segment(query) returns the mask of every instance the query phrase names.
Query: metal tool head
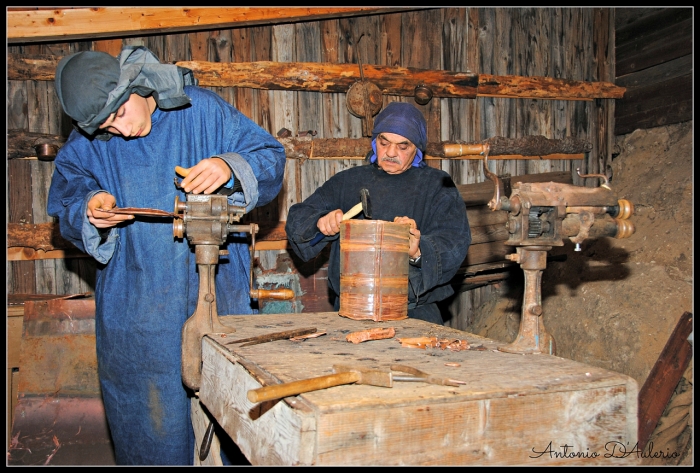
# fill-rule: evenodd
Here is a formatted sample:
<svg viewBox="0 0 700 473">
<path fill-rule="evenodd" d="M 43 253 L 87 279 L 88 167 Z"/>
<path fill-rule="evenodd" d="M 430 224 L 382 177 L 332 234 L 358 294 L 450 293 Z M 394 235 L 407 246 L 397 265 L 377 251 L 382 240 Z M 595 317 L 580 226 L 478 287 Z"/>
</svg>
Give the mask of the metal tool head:
<svg viewBox="0 0 700 473">
<path fill-rule="evenodd" d="M 360 192 L 361 196 L 362 210 L 366 219 L 372 219 L 371 212 L 371 206 L 370 202 L 369 189 L 363 188 Z"/>
<path fill-rule="evenodd" d="M 380 370 L 362 367 L 337 364 L 333 366 L 334 373 L 342 373 L 351 372 L 356 373 L 360 376 L 356 384 L 361 384 L 385 387 L 393 387 L 393 373 L 389 370 Z"/>
</svg>

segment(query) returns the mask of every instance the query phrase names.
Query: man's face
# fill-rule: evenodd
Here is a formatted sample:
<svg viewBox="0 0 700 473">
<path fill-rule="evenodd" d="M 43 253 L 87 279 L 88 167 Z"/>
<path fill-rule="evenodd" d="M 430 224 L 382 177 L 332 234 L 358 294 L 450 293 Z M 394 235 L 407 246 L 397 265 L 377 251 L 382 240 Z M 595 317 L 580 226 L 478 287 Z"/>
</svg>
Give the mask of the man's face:
<svg viewBox="0 0 700 473">
<path fill-rule="evenodd" d="M 115 135 L 120 135 L 126 138 L 136 138 L 145 136 L 150 133 L 152 125 L 151 117 L 152 113 L 155 109 L 155 99 L 150 96 L 146 98 L 136 94 L 131 94 L 129 100 L 122 105 L 115 113 L 111 114 L 108 118 L 99 128 L 107 131 Z"/>
<path fill-rule="evenodd" d="M 417 151 L 417 147 L 406 138 L 400 135 L 392 133 L 380 133 L 377 137 L 376 141 L 377 161 L 380 168 L 389 174 L 399 174 L 404 172 L 411 167 L 412 163 Z"/>
</svg>

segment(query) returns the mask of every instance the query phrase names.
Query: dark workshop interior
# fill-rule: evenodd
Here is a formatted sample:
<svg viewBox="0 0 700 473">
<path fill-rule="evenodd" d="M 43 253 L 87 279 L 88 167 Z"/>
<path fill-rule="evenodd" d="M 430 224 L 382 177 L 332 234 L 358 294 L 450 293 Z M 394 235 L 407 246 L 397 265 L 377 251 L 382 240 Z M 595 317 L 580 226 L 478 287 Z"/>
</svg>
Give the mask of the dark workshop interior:
<svg viewBox="0 0 700 473">
<path fill-rule="evenodd" d="M 7 7 L 7 466 L 116 464 L 97 373 L 95 300 L 97 261 L 61 236 L 58 220 L 47 213 L 47 200 L 57 154 L 74 127 L 55 94 L 55 68 L 62 57 L 80 51 L 102 51 L 116 57 L 125 45 L 145 46 L 163 62 L 191 69 L 198 81 L 270 133 L 285 147 L 286 163 L 282 189 L 273 201 L 242 216 L 240 222 L 252 234 L 251 294 L 258 314 L 217 318 L 241 337 L 259 337 L 273 331 L 284 335 L 250 349 L 227 344 L 224 328 L 198 336 L 196 354 L 182 362 L 197 364 L 192 403 L 196 465 L 221 465 L 218 451 L 229 449 L 229 462 L 240 465 L 693 465 L 693 30 L 694 8 L 270 7 Z M 449 173 L 464 201 L 473 241 L 452 283 L 454 295 L 440 303 L 443 327 L 412 319 L 351 321 L 335 312 L 328 288 L 328 250 L 305 263 L 292 251 L 285 229 L 288 211 L 338 172 L 360 165 L 370 149 L 372 117 L 392 102 L 411 102 L 427 120 L 426 164 Z M 463 383 L 397 383 L 391 390 L 357 376 L 345 386 L 264 396 L 278 384 L 340 372 L 335 363 L 390 363 L 395 373 L 424 365 Z M 354 326 L 361 331 L 392 328 L 391 334 L 353 341 Z"/>
</svg>

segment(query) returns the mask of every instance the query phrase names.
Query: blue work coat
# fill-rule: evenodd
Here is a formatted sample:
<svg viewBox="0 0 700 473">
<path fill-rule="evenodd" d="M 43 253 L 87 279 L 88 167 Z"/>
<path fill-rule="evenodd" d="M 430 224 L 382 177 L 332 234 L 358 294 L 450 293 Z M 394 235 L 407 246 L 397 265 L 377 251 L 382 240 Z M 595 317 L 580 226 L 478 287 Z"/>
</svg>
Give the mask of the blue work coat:
<svg viewBox="0 0 700 473">
<path fill-rule="evenodd" d="M 195 312 L 199 280 L 193 247 L 185 240 L 174 239 L 172 218 L 137 218 L 101 234 L 86 218 L 87 203 L 96 193 L 105 191 L 115 196 L 117 207 L 142 207 L 173 211 L 175 197 L 185 202 L 186 194 L 175 186 L 175 166 L 191 167 L 203 159 L 218 156 L 228 163 L 243 191 L 230 196 L 229 201 L 250 210 L 273 200 L 281 189 L 286 161 L 284 147 L 267 132 L 211 91 L 188 85 L 184 91 L 191 99 L 191 106 L 169 111 L 156 109 L 152 115 L 152 131 L 144 137 L 129 140 L 116 136 L 107 141 L 88 138 L 74 130 L 56 157 L 54 173 L 48 197 L 48 213 L 58 218 L 62 236 L 95 258 L 98 264 L 95 292 L 96 304 L 96 338 L 99 376 L 108 420 L 118 464 L 192 464 L 194 448 L 188 394 L 181 380 L 181 332 L 184 322 Z M 249 291 L 250 253 L 244 235 L 230 235 L 226 244 L 229 254 L 216 265 L 217 312 L 222 315 L 254 313 Z"/>
</svg>

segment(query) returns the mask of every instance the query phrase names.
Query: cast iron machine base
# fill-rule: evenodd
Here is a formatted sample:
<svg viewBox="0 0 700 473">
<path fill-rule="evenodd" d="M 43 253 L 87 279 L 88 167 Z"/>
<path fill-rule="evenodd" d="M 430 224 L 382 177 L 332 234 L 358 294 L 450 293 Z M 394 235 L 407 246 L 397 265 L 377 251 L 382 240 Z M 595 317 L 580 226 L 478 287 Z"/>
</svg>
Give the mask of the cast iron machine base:
<svg viewBox="0 0 700 473">
<path fill-rule="evenodd" d="M 543 310 L 541 296 L 542 273 L 546 266 L 547 253 L 554 246 L 564 246 L 563 238 L 567 238 L 576 245 L 575 251 L 580 251 L 580 243 L 587 239 L 602 237 L 627 238 L 635 232 L 634 225 L 628 220 L 635 210 L 633 204 L 626 200 L 618 200 L 611 190 L 606 176 L 597 174 L 578 175 L 583 178 L 593 177 L 605 180 L 600 187 L 592 188 L 552 182 L 530 183 L 515 183 L 510 197 L 503 196 L 503 182 L 488 170 L 488 154 L 489 146 L 486 142 L 483 146 L 484 174 L 494 182 L 495 190 L 494 195 L 488 205 L 491 210 L 504 210 L 508 212 L 507 228 L 509 237 L 505 244 L 516 246 L 516 252 L 505 257 L 519 264 L 524 273 L 525 285 L 519 332 L 514 342 L 498 349 L 502 351 L 519 354 L 556 353 L 556 345 L 553 336 L 547 332 L 543 320 Z"/>
<path fill-rule="evenodd" d="M 228 254 L 228 250 L 220 250 L 229 233 L 249 233 L 251 237 L 250 299 L 273 299 L 286 300 L 294 298 L 294 293 L 289 289 L 266 290 L 253 288 L 253 266 L 255 247 L 255 235 L 258 231 L 258 226 L 254 224 L 243 225 L 237 224 L 246 211 L 243 207 L 229 205 L 226 196 L 213 194 L 188 194 L 186 203 L 175 199 L 175 212 L 180 218 L 174 221 L 174 237 L 181 239 L 186 235 L 189 243 L 195 247 L 195 256 L 199 277 L 198 302 L 195 310 L 182 327 L 182 377 L 184 384 L 195 392 L 199 390 L 201 382 L 201 345 L 203 336 L 209 333 L 234 333 L 235 328 L 222 324 L 217 311 L 215 281 L 215 272 L 219 257 Z"/>
</svg>

